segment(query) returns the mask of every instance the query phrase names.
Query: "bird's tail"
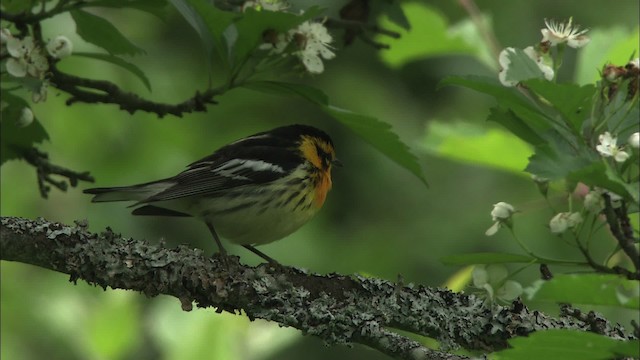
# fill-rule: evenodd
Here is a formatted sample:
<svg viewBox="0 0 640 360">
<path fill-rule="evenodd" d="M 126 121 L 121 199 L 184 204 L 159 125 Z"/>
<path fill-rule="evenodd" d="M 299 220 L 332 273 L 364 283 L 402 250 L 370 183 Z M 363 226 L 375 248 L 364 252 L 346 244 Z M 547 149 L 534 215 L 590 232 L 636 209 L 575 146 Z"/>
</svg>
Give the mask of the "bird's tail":
<svg viewBox="0 0 640 360">
<path fill-rule="evenodd" d="M 154 195 L 158 194 L 174 184 L 168 181 L 157 181 L 159 182 L 154 182 L 129 186 L 117 187 L 89 188 L 82 191 L 85 193 L 94 195 L 91 202 L 106 202 L 129 201 L 135 201 L 140 202 L 145 200 Z"/>
</svg>

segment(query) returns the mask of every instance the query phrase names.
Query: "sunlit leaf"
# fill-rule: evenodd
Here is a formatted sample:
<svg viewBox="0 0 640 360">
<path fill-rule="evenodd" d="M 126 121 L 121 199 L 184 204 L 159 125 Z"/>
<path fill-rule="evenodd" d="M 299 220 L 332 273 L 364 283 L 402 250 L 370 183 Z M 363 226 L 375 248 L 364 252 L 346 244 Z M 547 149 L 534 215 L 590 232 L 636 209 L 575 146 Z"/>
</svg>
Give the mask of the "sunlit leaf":
<svg viewBox="0 0 640 360">
<path fill-rule="evenodd" d="M 390 49 L 379 52 L 383 61 L 391 67 L 400 67 L 413 61 L 435 56 L 462 54 L 474 54 L 475 50 L 461 36 L 452 36 L 448 29 L 448 21 L 441 12 L 434 8 L 418 2 L 408 2 L 401 5 L 403 11 L 411 25 L 411 30 L 409 31 L 394 23 L 400 19 L 391 20 L 386 18 L 380 20 L 380 26 L 397 32 L 401 34 L 401 38 L 393 41 Z M 389 42 L 389 37 L 378 36 L 375 41 Z"/>
<path fill-rule="evenodd" d="M 23 109 L 28 108 L 29 104 L 23 99 L 7 91 L 2 91 L 2 98 L 3 107 L 1 115 L 2 121 L 0 121 L 0 165 L 9 160 L 15 159 L 21 157 L 20 150 L 24 150 L 29 148 L 36 144 L 49 139 L 49 136 L 39 121 L 35 117 L 32 123 L 22 128 L 18 122 L 21 116 Z"/>
<path fill-rule="evenodd" d="M 636 281 L 632 280 L 628 280 L 621 276 L 609 274 L 561 274 L 548 281 L 536 281 L 533 286 L 526 291 L 530 300 L 559 303 L 581 304 L 588 305 L 599 305 L 628 308 L 638 310 L 640 309 L 640 284 Z"/>
<path fill-rule="evenodd" d="M 484 252 L 480 253 L 457 254 L 446 256 L 440 259 L 441 262 L 446 265 L 465 265 L 488 264 L 513 263 L 537 263 L 536 259 L 529 256 L 517 254 L 505 253 Z"/>
<path fill-rule="evenodd" d="M 530 146 L 510 133 L 500 129 L 491 129 L 487 130 L 472 124 L 459 122 L 455 123 L 447 123 L 431 121 L 428 126 L 427 135 L 423 144 L 426 149 L 440 156 L 450 159 L 478 165 L 496 168 L 524 175 L 523 171 L 527 164 L 527 159 L 533 152 Z"/>
<path fill-rule="evenodd" d="M 135 65 L 120 58 L 116 56 L 108 54 L 91 53 L 81 52 L 74 52 L 73 55 L 105 61 L 123 68 L 127 70 L 133 74 L 139 79 L 140 79 L 147 89 L 151 92 L 151 85 L 149 80 L 141 69 Z"/>
<path fill-rule="evenodd" d="M 508 340 L 510 348 L 489 355 L 489 359 L 511 360 L 537 360 L 541 359 L 550 360 L 607 360 L 616 358 L 629 357 L 636 358 L 640 356 L 640 342 L 636 340 L 623 341 L 586 331 L 561 329 L 551 329 L 532 333 L 525 337 L 518 337 Z"/>
<path fill-rule="evenodd" d="M 114 55 L 122 55 L 120 54 L 134 55 L 144 53 L 144 51 L 128 40 L 115 26 L 105 19 L 82 10 L 69 11 L 76 25 L 76 30 L 79 36 L 86 41 L 104 49 Z"/>
</svg>

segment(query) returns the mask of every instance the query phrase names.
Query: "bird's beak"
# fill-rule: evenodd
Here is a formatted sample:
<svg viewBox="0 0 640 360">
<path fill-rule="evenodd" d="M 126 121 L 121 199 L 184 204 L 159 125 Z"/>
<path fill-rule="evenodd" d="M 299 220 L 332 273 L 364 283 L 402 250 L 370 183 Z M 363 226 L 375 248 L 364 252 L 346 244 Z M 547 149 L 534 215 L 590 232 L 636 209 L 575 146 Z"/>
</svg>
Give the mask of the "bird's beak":
<svg viewBox="0 0 640 360">
<path fill-rule="evenodd" d="M 339 167 L 343 167 L 343 165 L 342 161 L 338 160 L 340 159 L 337 159 L 337 158 L 332 161 L 332 165 Z"/>
</svg>

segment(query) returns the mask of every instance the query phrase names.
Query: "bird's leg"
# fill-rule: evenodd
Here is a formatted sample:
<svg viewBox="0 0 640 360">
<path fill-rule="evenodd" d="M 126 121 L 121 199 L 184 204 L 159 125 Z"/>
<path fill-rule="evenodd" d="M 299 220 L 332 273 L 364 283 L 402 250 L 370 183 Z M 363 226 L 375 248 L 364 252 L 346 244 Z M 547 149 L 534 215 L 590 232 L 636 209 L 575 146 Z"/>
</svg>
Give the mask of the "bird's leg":
<svg viewBox="0 0 640 360">
<path fill-rule="evenodd" d="M 271 264 L 276 265 L 280 265 L 278 262 L 264 253 L 258 250 L 253 246 L 249 245 L 243 245 L 246 249 L 252 252 L 262 258 L 266 260 Z"/>
<path fill-rule="evenodd" d="M 222 244 L 213 226 L 210 222 L 207 221 L 206 224 L 218 246 L 219 252 L 222 256 L 226 258 L 227 257 L 227 253 Z"/>
</svg>

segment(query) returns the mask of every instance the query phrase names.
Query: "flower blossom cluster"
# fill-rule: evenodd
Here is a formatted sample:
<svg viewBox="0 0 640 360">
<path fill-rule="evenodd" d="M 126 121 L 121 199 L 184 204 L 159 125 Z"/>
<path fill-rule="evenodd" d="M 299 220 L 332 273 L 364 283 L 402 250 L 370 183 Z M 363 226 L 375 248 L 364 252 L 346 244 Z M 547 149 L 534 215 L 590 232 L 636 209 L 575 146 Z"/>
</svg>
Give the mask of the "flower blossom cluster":
<svg viewBox="0 0 640 360">
<path fill-rule="evenodd" d="M 285 33 L 276 33 L 272 31 L 265 32 L 265 43 L 259 47 L 264 50 L 270 50 L 275 54 L 282 54 L 287 50 L 291 49 L 291 54 L 299 58 L 306 70 L 312 74 L 321 74 L 324 70 L 324 65 L 323 60 L 329 60 L 335 57 L 331 44 L 333 39 L 325 26 L 321 22 L 307 21 L 294 28 Z M 288 3 L 280 1 L 259 0 L 245 2 L 241 10 L 246 11 L 249 7 L 260 11 L 264 10 L 269 11 L 285 11 L 288 7 Z"/>
<path fill-rule="evenodd" d="M 550 47 L 565 45 L 574 48 L 579 48 L 584 46 L 590 41 L 589 37 L 585 35 L 588 29 L 580 29 L 580 26 L 573 24 L 573 19 L 571 18 L 566 22 L 559 22 L 552 20 L 545 20 L 545 27 L 541 31 L 543 37 L 540 43 L 534 46 L 525 47 L 524 52 L 530 59 L 534 61 L 542 73 L 545 79 L 550 81 L 554 79 L 555 73 L 552 62 L 548 55 Z M 515 86 L 519 82 L 507 78 L 507 73 L 511 64 L 509 57 L 515 54 L 515 49 L 508 47 L 500 52 L 498 61 L 501 68 L 499 74 L 499 80 L 504 86 L 511 87 Z"/>
<path fill-rule="evenodd" d="M 37 89 L 33 90 L 32 97 L 33 102 L 45 101 L 48 86 L 47 73 L 49 69 L 49 61 L 46 54 L 55 59 L 60 59 L 71 55 L 73 47 L 71 41 L 64 36 L 58 36 L 48 42 L 44 48 L 31 36 L 27 36 L 20 38 L 13 36 L 8 28 L 0 29 L 0 52 L 4 55 L 8 55 L 5 65 L 8 74 L 17 78 L 23 78 L 27 77 L 34 78 L 41 81 L 41 86 Z"/>
</svg>

